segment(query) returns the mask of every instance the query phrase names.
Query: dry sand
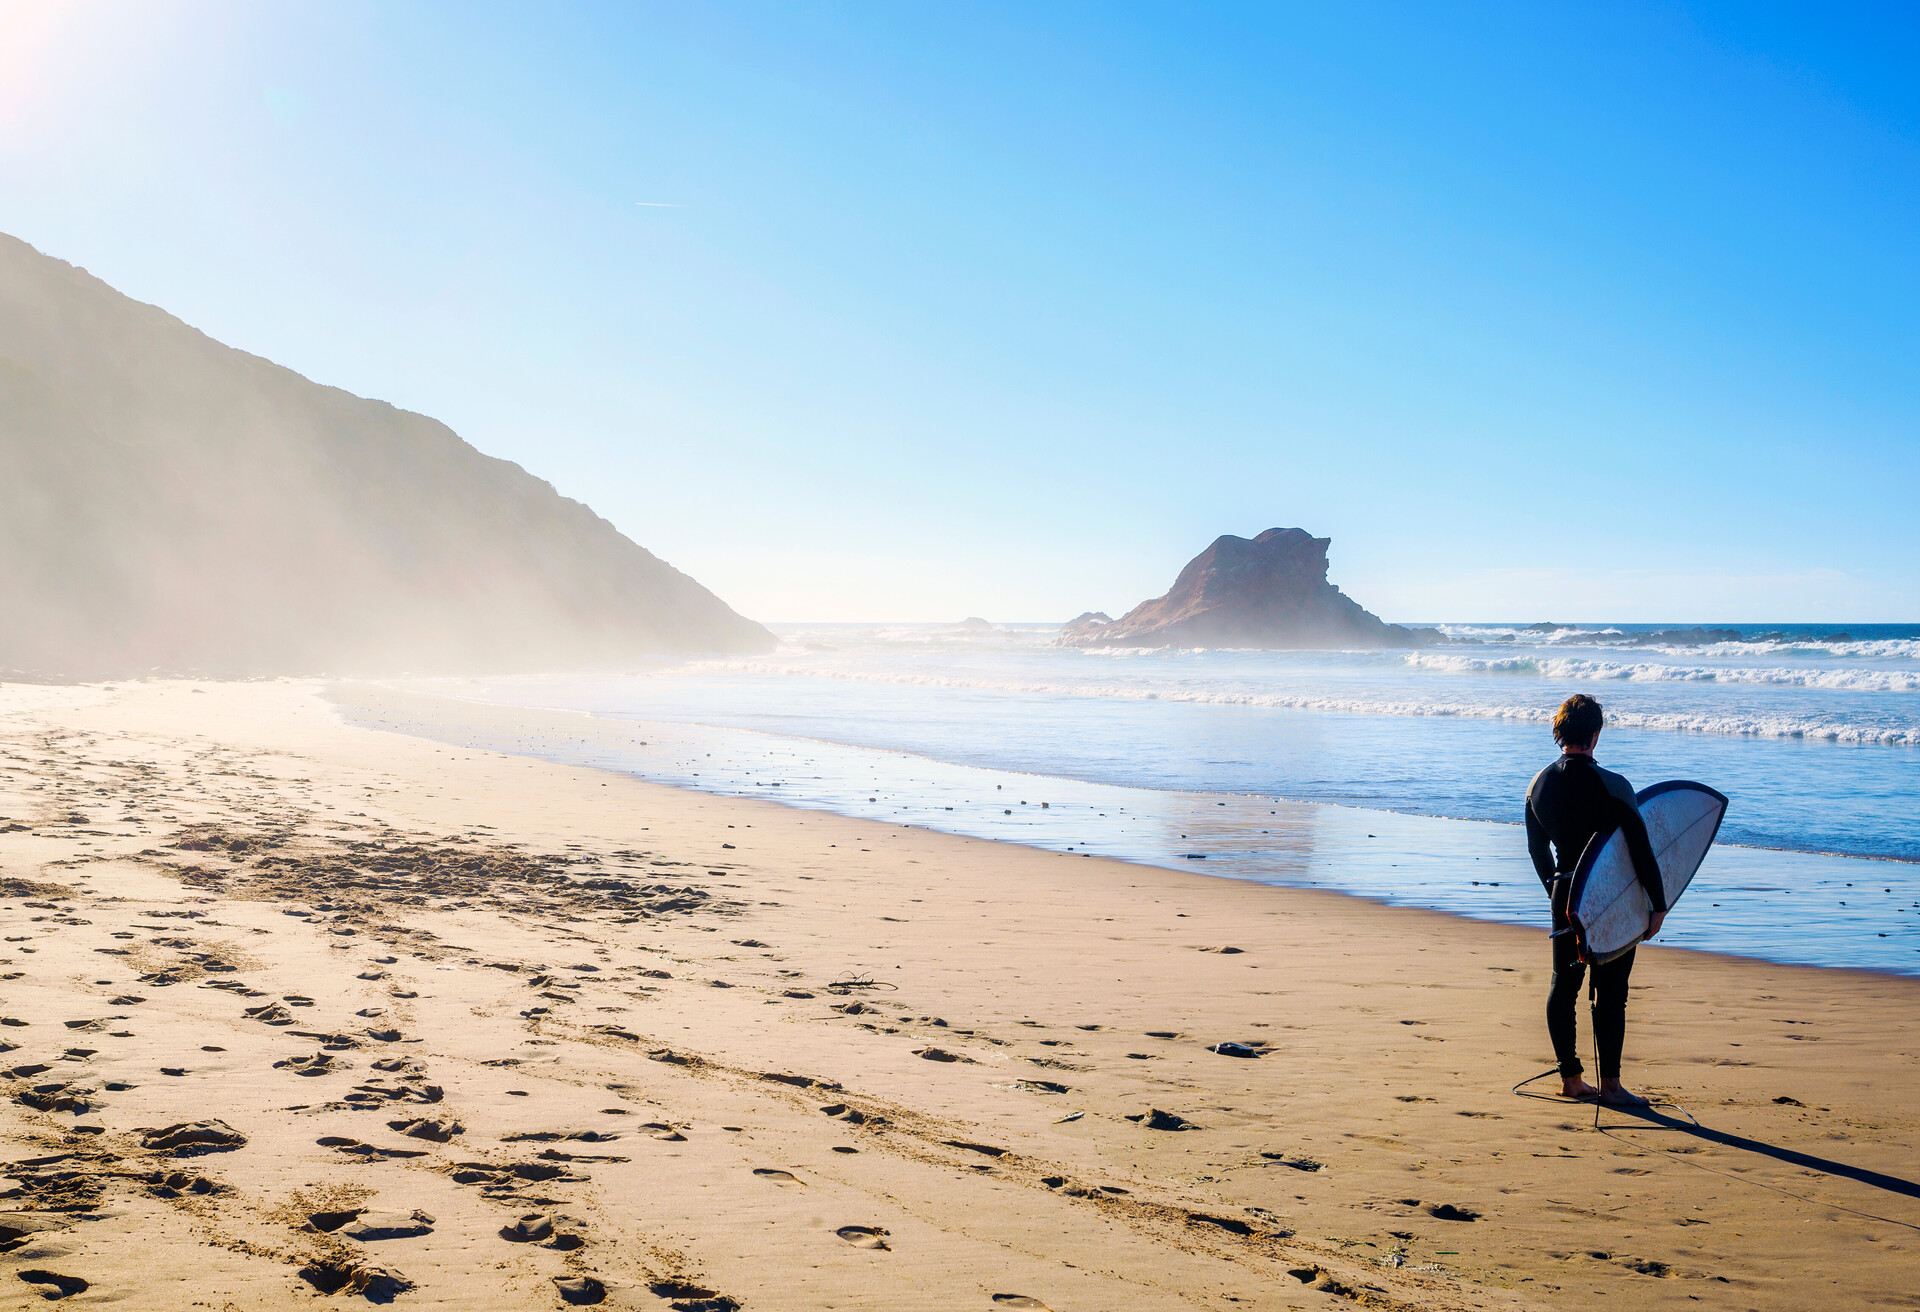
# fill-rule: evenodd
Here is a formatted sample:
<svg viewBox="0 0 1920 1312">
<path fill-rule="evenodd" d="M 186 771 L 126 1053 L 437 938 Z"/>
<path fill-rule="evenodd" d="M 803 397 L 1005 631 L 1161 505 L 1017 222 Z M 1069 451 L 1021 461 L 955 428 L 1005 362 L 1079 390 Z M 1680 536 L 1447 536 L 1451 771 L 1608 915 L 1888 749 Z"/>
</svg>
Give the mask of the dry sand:
<svg viewBox="0 0 1920 1312">
<path fill-rule="evenodd" d="M 1915 1307 L 1920 1208 L 1920 982 L 1646 948 L 1635 973 L 1628 1076 L 1685 1105 L 1708 1132 L 1513 1096 L 1507 1086 L 1544 1066 L 1545 941 L 1537 932 L 709 796 L 341 725 L 313 685 L 154 683 L 109 690 L 0 688 L 0 1038 L 3 1042 L 0 1304 L 259 1309 L 381 1301 L 466 1308 L 898 1309 L 1503 1308 L 1588 1305 L 1781 1309 Z M 1262 1045 L 1257 1059 L 1209 1052 L 1220 1040 Z"/>
</svg>

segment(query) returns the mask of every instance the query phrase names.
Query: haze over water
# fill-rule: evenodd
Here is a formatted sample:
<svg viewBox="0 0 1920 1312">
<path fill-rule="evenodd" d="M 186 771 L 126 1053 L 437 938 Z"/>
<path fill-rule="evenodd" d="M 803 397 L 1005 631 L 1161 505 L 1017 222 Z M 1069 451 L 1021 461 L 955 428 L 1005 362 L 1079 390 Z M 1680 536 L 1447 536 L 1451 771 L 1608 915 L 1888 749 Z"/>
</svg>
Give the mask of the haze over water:
<svg viewBox="0 0 1920 1312">
<path fill-rule="evenodd" d="M 1542 923 L 1545 910 L 1516 825 L 1527 780 L 1556 753 L 1547 724 L 1556 703 L 1575 690 L 1599 695 L 1611 715 L 1599 757 L 1642 787 L 1669 778 L 1700 779 L 1733 799 L 1720 842 L 1661 941 L 1780 960 L 1920 973 L 1920 626 L 1744 626 L 1741 641 L 1689 646 L 1635 639 L 1654 626 L 1445 626 L 1456 643 L 1427 651 L 1326 652 L 1078 650 L 1053 647 L 1054 626 L 782 626 L 783 648 L 766 658 L 669 664 L 621 675 L 498 679 L 427 686 L 492 703 L 588 710 L 620 730 L 588 739 L 486 744 L 631 771 L 651 779 L 987 836 L 1280 883 L 1303 883 L 1493 919 Z"/>
</svg>

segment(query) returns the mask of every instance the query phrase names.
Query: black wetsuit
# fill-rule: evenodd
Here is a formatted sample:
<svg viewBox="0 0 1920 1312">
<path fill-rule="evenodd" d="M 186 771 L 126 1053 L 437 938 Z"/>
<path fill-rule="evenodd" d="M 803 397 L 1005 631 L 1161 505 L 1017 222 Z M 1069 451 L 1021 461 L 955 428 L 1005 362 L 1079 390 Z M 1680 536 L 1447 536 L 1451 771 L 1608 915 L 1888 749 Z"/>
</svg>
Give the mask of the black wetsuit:
<svg viewBox="0 0 1920 1312">
<path fill-rule="evenodd" d="M 1572 873 L 1593 836 L 1623 828 L 1635 870 L 1655 912 L 1667 910 L 1663 882 L 1628 780 L 1597 765 L 1589 755 L 1565 754 L 1533 779 L 1527 794 L 1526 819 L 1529 852 L 1537 873 L 1553 902 L 1555 931 L 1566 929 L 1565 909 Z M 1585 1070 L 1577 1054 L 1575 1009 L 1586 966 L 1578 960 L 1572 934 L 1553 938 L 1553 980 L 1547 1006 L 1548 1025 L 1562 1077 L 1577 1077 Z M 1592 1017 L 1602 1079 L 1618 1078 L 1623 1044 L 1628 983 L 1635 954 L 1633 950 L 1593 969 L 1594 999 Z"/>
</svg>

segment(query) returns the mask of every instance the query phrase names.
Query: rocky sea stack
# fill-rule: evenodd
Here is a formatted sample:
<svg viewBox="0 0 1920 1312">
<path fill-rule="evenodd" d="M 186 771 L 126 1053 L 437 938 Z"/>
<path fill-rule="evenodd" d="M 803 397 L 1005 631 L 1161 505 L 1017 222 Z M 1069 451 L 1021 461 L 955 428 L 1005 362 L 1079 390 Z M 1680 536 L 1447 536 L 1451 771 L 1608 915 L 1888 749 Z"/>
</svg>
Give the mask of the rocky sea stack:
<svg viewBox="0 0 1920 1312">
<path fill-rule="evenodd" d="M 1065 626 L 1057 642 L 1065 646 L 1198 647 L 1244 647 L 1277 649 L 1406 648 L 1442 644 L 1447 638 L 1433 629 L 1413 629 L 1384 622 L 1327 581 L 1329 538 L 1317 538 L 1299 528 L 1272 528 L 1251 539 L 1222 535 L 1183 569 L 1167 594 L 1140 604 L 1116 621 L 1101 613 L 1085 613 Z"/>
</svg>

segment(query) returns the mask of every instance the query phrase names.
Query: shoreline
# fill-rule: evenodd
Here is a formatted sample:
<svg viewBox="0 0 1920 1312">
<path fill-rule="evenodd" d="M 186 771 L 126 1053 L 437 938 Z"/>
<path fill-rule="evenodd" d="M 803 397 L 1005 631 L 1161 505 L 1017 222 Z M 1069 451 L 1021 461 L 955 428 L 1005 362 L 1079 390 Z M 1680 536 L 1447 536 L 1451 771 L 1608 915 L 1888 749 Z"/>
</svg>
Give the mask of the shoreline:
<svg viewBox="0 0 1920 1312">
<path fill-rule="evenodd" d="M 656 725 L 750 735 L 774 741 L 802 743 L 822 747 L 905 757 L 941 767 L 959 764 L 924 752 L 895 747 L 877 747 L 813 735 L 787 734 L 746 727 L 715 725 L 700 721 L 655 720 L 546 704 L 509 704 L 456 697 L 446 694 L 425 694 L 464 704 L 506 710 L 516 710 L 561 716 L 578 715 L 597 720 L 639 725 Z M 978 767 L 1047 783 L 1076 784 L 1141 791 L 1159 791 L 1197 797 L 1231 797 L 1389 816 L 1400 816 L 1465 824 L 1487 824 L 1522 830 L 1520 822 L 1438 812 L 1407 810 L 1308 797 L 1282 796 L 1271 798 L 1263 793 L 1234 790 L 1175 789 L 1149 790 L 1133 785 L 1087 780 L 1076 776 L 1002 767 Z M 1714 848 L 1826 858 L 1842 861 L 1883 862 L 1920 866 L 1920 857 L 1880 853 L 1861 853 L 1810 847 L 1793 847 L 1746 842 L 1716 841 Z M 402 681 L 374 680 L 364 681 L 384 687 L 397 687 Z M 334 687 L 345 681 L 320 680 Z"/>
<path fill-rule="evenodd" d="M 404 1280 L 397 1304 L 558 1308 L 571 1287 L 623 1308 L 722 1298 L 742 1308 L 1231 1309 L 1574 1307 L 1599 1296 L 1646 1308 L 1907 1305 L 1919 1209 L 1920 1131 L 1906 1088 L 1920 1066 L 1920 981 L 1650 947 L 1636 969 L 1627 1076 L 1688 1106 L 1719 1139 L 1612 1113 L 1596 1135 L 1590 1108 L 1510 1097 L 1506 1086 L 1544 1065 L 1545 946 L 1535 931 L 1337 895 L 1065 854 L 712 794 L 342 724 L 310 684 L 174 685 L 0 715 L 0 813 L 33 822 L 0 836 L 0 877 L 64 890 L 0 897 L 13 1070 L 0 1111 L 15 1185 L 0 1225 L 37 1217 L 8 1261 L 89 1281 L 77 1304 L 141 1289 L 154 1306 L 311 1307 L 310 1268 L 365 1282 Z M 139 1130 L 212 1117 L 245 1142 L 185 1158 Z M 86 1111 L 40 1110 L 15 1099 L 47 1082 L 86 1089 Z M 345 1210 L 409 1233 L 359 1239 L 308 1220 Z M 573 1246 L 504 1234 L 537 1216 Z M 1254 1060 L 1209 1052 L 1220 1040 L 1261 1045 Z M 1156 1110 L 1194 1128 L 1152 1129 Z"/>
<path fill-rule="evenodd" d="M 387 683 L 332 683 L 325 694 L 354 723 L 608 771 L 720 797 L 775 796 L 801 808 L 1067 852 L 1286 887 L 1324 887 L 1394 906 L 1417 906 L 1476 919 L 1545 929 L 1547 910 L 1517 826 L 1498 822 L 1253 794 L 1145 788 L 954 762 L 898 748 L 862 746 L 753 729 L 636 719 L 608 712 L 552 706 L 516 706 Z M 1860 864 L 1880 859 L 1724 843 L 1711 853 L 1685 910 L 1662 937 L 1668 945 L 1751 959 L 1914 976 L 1920 967 L 1920 867 L 1900 861 L 1890 871 Z M 1790 926 L 1781 913 L 1788 906 L 1799 916 Z M 1003 785 L 1009 805 L 990 800 Z"/>
</svg>

